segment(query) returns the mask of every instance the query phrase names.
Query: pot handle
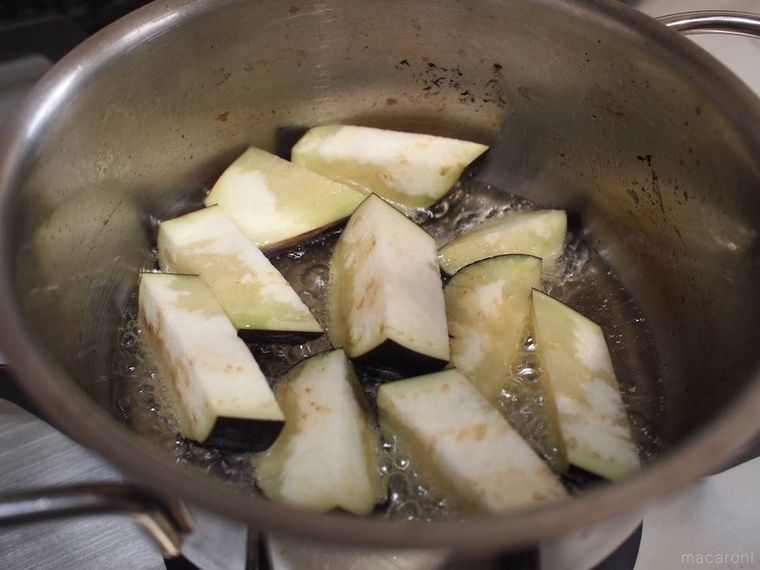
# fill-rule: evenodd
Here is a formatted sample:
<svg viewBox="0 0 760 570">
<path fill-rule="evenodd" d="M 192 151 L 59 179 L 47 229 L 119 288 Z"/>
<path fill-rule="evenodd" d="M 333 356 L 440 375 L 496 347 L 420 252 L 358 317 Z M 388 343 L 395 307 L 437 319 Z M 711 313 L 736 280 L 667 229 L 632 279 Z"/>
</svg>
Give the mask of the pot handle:
<svg viewBox="0 0 760 570">
<path fill-rule="evenodd" d="M 104 515 L 128 515 L 145 530 L 158 546 L 165 557 L 175 557 L 181 553 L 182 533 L 192 532 L 195 526 L 189 511 L 179 502 L 161 499 L 141 487 L 129 484 L 104 483 L 41 489 L 33 491 L 0 496 L 0 527 L 81 516 Z"/>
<path fill-rule="evenodd" d="M 59 487 L 44 487 L 31 490 L 0 494 L 0 528 L 24 524 L 82 516 L 113 515 L 127 515 L 143 528 L 156 544 L 165 557 L 175 557 L 180 555 L 184 534 L 193 532 L 196 528 L 193 519 L 187 508 L 178 501 L 164 499 L 133 483 L 116 481 L 107 483 L 70 485 Z M 34 411 L 34 407 L 17 388 L 9 368 L 4 362 L 0 361 L 0 404 L 8 400 Z M 69 442 L 73 447 L 79 444 Z"/>
<path fill-rule="evenodd" d="M 657 17 L 656 20 L 673 30 L 678 31 L 686 35 L 704 33 L 715 33 L 748 36 L 760 39 L 760 15 L 749 13 L 733 11 L 692 11 Z"/>
</svg>

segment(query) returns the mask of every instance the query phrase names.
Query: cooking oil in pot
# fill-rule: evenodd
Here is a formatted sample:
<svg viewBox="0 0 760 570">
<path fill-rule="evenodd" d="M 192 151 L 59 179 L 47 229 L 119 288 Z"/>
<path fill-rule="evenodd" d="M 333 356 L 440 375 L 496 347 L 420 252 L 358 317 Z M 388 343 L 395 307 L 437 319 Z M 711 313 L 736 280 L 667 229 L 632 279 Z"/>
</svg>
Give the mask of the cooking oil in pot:
<svg viewBox="0 0 760 570">
<path fill-rule="evenodd" d="M 558 269 L 545 285 L 548 292 L 599 324 L 604 330 L 631 423 L 632 432 L 644 463 L 650 461 L 658 449 L 657 430 L 662 413 L 661 383 L 655 348 L 643 314 L 599 255 L 593 250 L 582 228 L 571 228 Z M 178 436 L 175 414 L 168 398 L 162 392 L 154 361 L 144 344 L 137 318 L 137 294 L 135 290 L 120 326 L 118 344 L 113 363 L 112 399 L 121 419 L 132 429 L 175 456 L 177 462 L 202 470 L 220 483 L 246 494 L 258 494 L 250 455 L 206 447 Z M 416 211 L 413 219 L 435 238 L 439 246 L 482 223 L 514 211 L 536 209 L 536 204 L 465 176 L 445 198 L 430 208 Z M 557 453 L 556 443 L 549 429 L 540 384 L 541 368 L 529 333 L 499 401 L 504 414 L 525 439 L 552 465 Z M 414 460 L 393 437 L 386 436 L 383 446 L 385 461 L 381 468 L 389 483 L 389 499 L 381 510 L 386 517 L 429 521 L 454 514 L 442 496 L 415 470 Z M 327 295 L 330 255 L 341 230 L 333 229 L 305 243 L 269 256 L 272 262 L 294 288 L 322 326 L 327 326 Z M 252 353 L 271 383 L 300 361 L 332 347 L 325 335 L 300 345 L 272 344 L 249 344 Z M 393 370 L 369 368 L 356 370 L 372 407 L 380 384 L 402 378 Z M 563 479 L 572 493 L 584 486 L 594 477 L 573 471 Z M 147 264 L 156 267 L 156 252 Z"/>
</svg>

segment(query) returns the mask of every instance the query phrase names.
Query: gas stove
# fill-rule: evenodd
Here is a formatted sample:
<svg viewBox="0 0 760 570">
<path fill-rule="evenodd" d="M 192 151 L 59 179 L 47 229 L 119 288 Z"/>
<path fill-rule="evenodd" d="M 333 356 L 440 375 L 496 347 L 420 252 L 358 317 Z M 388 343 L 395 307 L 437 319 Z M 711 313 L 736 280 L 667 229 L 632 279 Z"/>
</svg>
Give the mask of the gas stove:
<svg viewBox="0 0 760 570">
<path fill-rule="evenodd" d="M 237 570 L 252 568 L 298 569 L 305 568 L 397 568 L 401 569 L 458 568 L 432 552 L 376 553 L 343 550 L 304 543 L 283 537 L 258 537 L 243 526 L 193 508 L 198 530 L 187 538 L 181 557 L 164 561 L 157 547 L 128 520 L 119 520 L 112 517 L 48 523 L 13 529 L 0 529 L 0 567 L 11 570 L 25 568 L 103 568 Z M 711 477 L 667 503 L 648 510 L 641 525 L 611 554 L 605 552 L 579 562 L 547 557 L 535 550 L 481 563 L 467 563 L 466 568 L 541 568 L 551 570 L 583 568 L 644 570 L 708 564 L 728 568 L 760 567 L 760 515 L 745 497 L 757 495 L 760 472 L 760 448 L 757 444 L 736 461 L 736 467 Z M 33 1 L 11 0 L 0 3 L 0 127 L 36 80 L 72 47 L 104 25 L 147 2 L 143 0 L 37 0 Z M 0 366 L 0 493 L 77 482 L 123 481 L 125 477 L 112 467 L 35 416 L 35 408 L 14 385 L 9 371 Z M 743 37 L 692 36 L 698 44 L 707 49 L 760 94 L 760 42 Z M 706 9 L 760 11 L 759 0 L 647 0 L 628 3 L 652 16 L 689 10 Z"/>
</svg>

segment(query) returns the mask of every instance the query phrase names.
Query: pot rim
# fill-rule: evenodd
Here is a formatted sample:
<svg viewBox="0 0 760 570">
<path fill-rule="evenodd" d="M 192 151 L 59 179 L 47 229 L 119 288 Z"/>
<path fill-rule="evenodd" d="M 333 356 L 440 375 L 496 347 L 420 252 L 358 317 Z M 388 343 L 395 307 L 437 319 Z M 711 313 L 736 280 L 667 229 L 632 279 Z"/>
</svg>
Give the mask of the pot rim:
<svg viewBox="0 0 760 570">
<path fill-rule="evenodd" d="M 164 496 L 179 498 L 258 528 L 335 542 L 386 547 L 425 547 L 452 550 L 483 550 L 530 545 L 628 511 L 634 511 L 719 468 L 758 431 L 757 410 L 760 406 L 760 366 L 747 386 L 717 418 L 675 450 L 629 480 L 587 491 L 580 497 L 532 509 L 514 511 L 500 515 L 474 515 L 463 522 L 452 520 L 429 523 L 355 517 L 338 513 L 318 514 L 279 505 L 257 497 L 245 498 L 180 465 L 117 422 L 89 399 L 25 327 L 11 275 L 14 252 L 10 250 L 12 194 L 27 164 L 35 157 L 35 140 L 75 85 L 84 80 L 126 46 L 141 42 L 233 0 L 170 0 L 150 3 L 101 30 L 68 54 L 37 84 L 0 138 L 0 336 L 3 350 L 18 372 L 20 385 L 55 424 L 62 427 L 66 433 L 107 458 L 126 473 Z M 760 102 L 751 91 L 711 56 L 673 31 L 627 6 L 607 0 L 534 0 L 537 4 L 560 5 L 567 11 L 584 13 L 593 24 L 610 26 L 665 48 L 681 58 L 686 73 L 719 104 L 755 155 L 760 156 Z"/>
</svg>

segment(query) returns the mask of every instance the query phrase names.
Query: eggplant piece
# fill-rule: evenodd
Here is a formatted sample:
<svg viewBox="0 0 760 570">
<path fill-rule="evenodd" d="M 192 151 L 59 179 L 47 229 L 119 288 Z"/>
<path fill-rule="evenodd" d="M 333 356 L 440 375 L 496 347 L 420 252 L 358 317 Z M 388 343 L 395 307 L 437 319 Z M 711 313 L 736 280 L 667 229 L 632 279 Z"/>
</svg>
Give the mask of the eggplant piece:
<svg viewBox="0 0 760 570">
<path fill-rule="evenodd" d="M 506 407 L 502 394 L 503 390 L 518 397 L 523 407 L 526 401 L 535 401 L 539 395 L 546 401 L 548 395 L 539 387 L 516 381 L 511 371 L 516 365 L 530 324 L 532 290 L 541 286 L 541 259 L 525 255 L 503 255 L 476 262 L 461 269 L 449 280 L 444 289 L 451 350 L 451 363 L 470 380 L 486 399 L 503 413 L 512 426 L 543 455 L 551 458 L 552 467 L 557 471 L 564 471 L 567 466 L 555 408 L 550 401 L 545 405 L 533 404 L 536 414 L 545 415 L 549 423 L 547 432 L 539 437 L 532 425 L 523 415 Z"/>
<path fill-rule="evenodd" d="M 196 276 L 159 273 L 142 273 L 139 287 L 139 318 L 150 348 L 156 353 L 161 371 L 159 377 L 168 395 L 174 402 L 177 413 L 179 430 L 183 436 L 202 443 L 207 441 L 217 426 L 222 428 L 228 419 L 247 423 L 245 441 L 229 442 L 232 447 L 254 451 L 268 448 L 281 429 L 285 417 L 257 363 L 221 308 L 210 289 Z"/>
<path fill-rule="evenodd" d="M 202 443 L 204 447 L 221 449 L 234 453 L 240 453 L 259 452 L 268 449 L 276 440 L 283 429 L 283 421 L 262 421 L 252 422 L 246 419 L 219 417 L 209 435 Z"/>
<path fill-rule="evenodd" d="M 467 266 L 456 273 L 445 286 L 444 291 L 451 349 L 451 364 L 468 377 L 488 401 L 495 405 L 499 403 L 501 390 L 505 387 L 510 375 L 510 370 L 519 352 L 530 321 L 531 295 L 533 288 L 541 288 L 541 259 L 524 255 L 505 255 L 482 260 Z"/>
<path fill-rule="evenodd" d="M 292 245 L 336 224 L 350 215 L 365 197 L 361 192 L 336 182 L 260 149 L 251 147 L 226 169 L 204 201 L 206 206 L 219 205 L 260 249 L 267 251 Z"/>
<path fill-rule="evenodd" d="M 293 341 L 301 341 L 322 335 L 322 328 L 287 281 L 254 244 L 237 226 L 218 205 L 160 223 L 158 238 L 159 261 L 163 271 L 198 275 L 211 290 L 234 326 L 249 340 L 265 339 L 282 342 L 283 338 Z"/>
<path fill-rule="evenodd" d="M 439 251 L 441 269 L 451 275 L 465 266 L 485 258 L 506 254 L 524 254 L 536 256 L 543 260 L 543 270 L 545 276 L 550 274 L 557 260 L 563 251 L 567 225 L 566 213 L 561 210 L 538 210 L 512 213 L 457 237 L 446 244 Z"/>
<path fill-rule="evenodd" d="M 293 162 L 369 194 L 374 192 L 407 213 L 417 208 L 425 208 L 435 203 L 453 187 L 465 168 L 488 149 L 486 145 L 460 140 L 429 135 L 355 126 L 325 125 L 310 129 L 293 148 L 291 154 Z"/>
<path fill-rule="evenodd" d="M 535 289 L 532 294 L 532 318 L 538 353 L 547 387 L 552 393 L 558 414 L 560 427 L 570 463 L 607 479 L 619 480 L 638 470 L 640 466 L 637 448 L 632 438 L 628 418 L 603 332 L 597 324 L 555 299 Z"/>
<path fill-rule="evenodd" d="M 266 496 L 276 502 L 285 503 L 316 511 L 328 511 L 337 507 L 359 515 L 370 513 L 375 504 L 385 501 L 387 490 L 380 469 L 380 444 L 379 431 L 370 416 L 368 406 L 351 365 L 341 349 L 315 355 L 300 363 L 276 383 L 275 392 L 285 414 L 286 424 L 280 436 L 270 449 L 254 458 L 258 484 Z"/>
<path fill-rule="evenodd" d="M 449 369 L 437 373 L 381 385 L 377 399 L 381 429 L 399 440 L 404 448 L 409 450 L 413 465 L 439 494 L 443 494 L 455 510 L 463 511 L 484 511 L 498 512 L 563 498 L 567 494 L 560 481 L 496 409 L 485 399 L 465 376 L 455 369 Z"/>
<path fill-rule="evenodd" d="M 371 194 L 354 213 L 337 243 L 330 262 L 329 317 L 328 335 L 334 347 L 342 347 L 350 358 L 373 364 L 384 364 L 407 370 L 428 371 L 443 367 L 449 361 L 449 345 L 442 287 L 433 238 L 392 206 L 377 196 Z"/>
</svg>

